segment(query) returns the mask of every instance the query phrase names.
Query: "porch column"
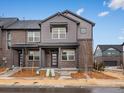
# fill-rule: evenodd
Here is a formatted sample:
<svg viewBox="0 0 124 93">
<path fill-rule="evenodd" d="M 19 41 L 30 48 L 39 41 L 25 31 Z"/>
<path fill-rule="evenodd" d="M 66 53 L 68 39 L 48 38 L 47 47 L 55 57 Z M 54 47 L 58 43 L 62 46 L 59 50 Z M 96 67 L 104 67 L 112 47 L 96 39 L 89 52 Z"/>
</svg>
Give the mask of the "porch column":
<svg viewBox="0 0 124 93">
<path fill-rule="evenodd" d="M 14 66 L 14 50 L 13 52 L 12 48 L 10 48 L 11 56 L 12 66 Z"/>
<path fill-rule="evenodd" d="M 27 48 L 21 50 L 24 51 L 23 58 L 24 58 L 23 61 L 24 59 L 23 64 L 25 65 L 22 65 L 26 67 L 30 66 L 28 60 L 29 60 L 28 57 L 28 52 Z"/>
<path fill-rule="evenodd" d="M 39 48 L 39 61 L 40 59 L 39 65 L 41 66 L 39 66 L 41 69 L 42 65 L 42 48 Z"/>
<path fill-rule="evenodd" d="M 23 67 L 25 62 L 25 57 L 24 57 L 26 53 L 23 51 L 26 51 L 26 49 L 22 49 L 22 63 L 20 63 L 20 66 Z M 26 60 L 27 62 L 27 59 Z"/>
<path fill-rule="evenodd" d="M 58 68 L 60 68 L 60 64 L 61 58 L 61 47 L 59 47 L 58 58 Z"/>
<path fill-rule="evenodd" d="M 77 65 L 77 68 L 79 68 L 79 47 L 77 47 L 75 52 L 75 56 Z"/>
</svg>

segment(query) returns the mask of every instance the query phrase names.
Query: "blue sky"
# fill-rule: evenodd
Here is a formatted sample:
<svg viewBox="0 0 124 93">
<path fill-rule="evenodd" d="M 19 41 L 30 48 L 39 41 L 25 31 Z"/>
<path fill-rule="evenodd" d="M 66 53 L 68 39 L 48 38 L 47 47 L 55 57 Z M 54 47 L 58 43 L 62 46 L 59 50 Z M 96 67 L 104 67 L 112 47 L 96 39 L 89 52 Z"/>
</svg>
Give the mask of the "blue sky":
<svg viewBox="0 0 124 93">
<path fill-rule="evenodd" d="M 25 18 L 26 19 L 42 19 L 47 17 L 59 11 L 63 11 L 63 10 L 67 9 L 79 14 L 79 15 L 92 21 L 96 23 L 95 27 L 94 28 L 94 49 L 97 44 L 122 44 L 120 43 L 124 42 L 124 0 L 0 0 L 0 16 L 3 17 L 18 17 L 21 19 Z"/>
</svg>

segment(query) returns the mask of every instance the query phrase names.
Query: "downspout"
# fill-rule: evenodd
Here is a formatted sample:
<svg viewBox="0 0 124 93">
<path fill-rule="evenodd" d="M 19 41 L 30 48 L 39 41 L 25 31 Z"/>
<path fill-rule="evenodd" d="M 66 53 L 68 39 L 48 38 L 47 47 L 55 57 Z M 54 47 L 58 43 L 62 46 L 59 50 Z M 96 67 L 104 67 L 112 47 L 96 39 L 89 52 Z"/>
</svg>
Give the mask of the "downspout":
<svg viewBox="0 0 124 93">
<path fill-rule="evenodd" d="M 2 49 L 2 34 L 1 25 L 0 28 L 0 49 Z"/>
<path fill-rule="evenodd" d="M 122 45 L 122 55 L 123 67 L 123 75 L 124 73 L 124 42 Z"/>
</svg>

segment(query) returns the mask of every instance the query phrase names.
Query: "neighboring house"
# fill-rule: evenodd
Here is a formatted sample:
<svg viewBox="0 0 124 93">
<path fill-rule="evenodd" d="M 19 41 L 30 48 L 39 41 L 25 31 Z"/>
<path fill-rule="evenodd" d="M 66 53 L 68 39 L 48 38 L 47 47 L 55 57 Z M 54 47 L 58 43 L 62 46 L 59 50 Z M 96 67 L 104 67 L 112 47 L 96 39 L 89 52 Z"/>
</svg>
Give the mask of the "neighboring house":
<svg viewBox="0 0 124 93">
<path fill-rule="evenodd" d="M 6 27 L 3 27 L 1 30 L 2 36 L 1 34 L 2 42 L 2 58 L 6 59 L 7 61 L 7 66 L 10 67 L 13 65 L 16 66 L 29 67 L 33 66 L 38 67 L 50 67 L 59 68 L 84 68 L 86 65 L 90 70 L 93 66 L 92 43 L 93 43 L 93 26 L 96 25 L 92 22 L 75 14 L 70 11 L 67 10 L 63 12 L 59 12 L 41 21 L 42 20 L 18 20 L 14 23 Z"/>
<path fill-rule="evenodd" d="M 2 32 L 3 28 L 7 27 L 12 24 L 18 20 L 18 18 L 0 18 L 0 60 L 1 64 L 2 62 L 3 57 L 2 59 L 3 55 L 2 51 L 3 53 L 3 48 L 2 43 L 3 35 L 2 37 L 3 33 Z"/>
<path fill-rule="evenodd" d="M 122 55 L 123 57 L 122 52 L 123 50 L 122 45 L 97 45 L 94 55 L 94 62 L 96 63 L 103 62 L 106 67 L 114 66 L 118 66 L 116 67 L 120 66 L 119 67 L 123 65 L 123 61 L 122 58 L 123 60 Z"/>
</svg>

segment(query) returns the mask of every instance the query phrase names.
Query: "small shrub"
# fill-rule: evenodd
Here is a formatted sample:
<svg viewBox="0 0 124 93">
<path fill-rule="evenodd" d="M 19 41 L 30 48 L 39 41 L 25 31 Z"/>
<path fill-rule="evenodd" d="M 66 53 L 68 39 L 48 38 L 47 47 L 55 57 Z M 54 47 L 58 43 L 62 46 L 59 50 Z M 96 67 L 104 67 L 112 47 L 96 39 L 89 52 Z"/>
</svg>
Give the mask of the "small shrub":
<svg viewBox="0 0 124 93">
<path fill-rule="evenodd" d="M 94 69 L 98 71 L 104 71 L 105 66 L 103 62 L 97 63 L 99 62 L 95 63 L 94 64 Z"/>
</svg>

